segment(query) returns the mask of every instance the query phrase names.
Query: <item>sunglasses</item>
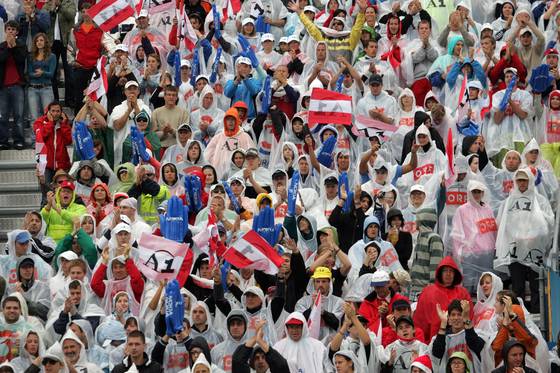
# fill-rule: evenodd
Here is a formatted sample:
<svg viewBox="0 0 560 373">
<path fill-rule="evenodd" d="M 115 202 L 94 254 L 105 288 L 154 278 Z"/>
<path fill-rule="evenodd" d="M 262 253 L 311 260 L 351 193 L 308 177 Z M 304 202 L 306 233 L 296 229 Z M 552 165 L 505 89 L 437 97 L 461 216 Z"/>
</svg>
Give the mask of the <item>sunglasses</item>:
<svg viewBox="0 0 560 373">
<path fill-rule="evenodd" d="M 149 121 L 145 118 L 140 118 L 136 119 L 136 122 L 147 122 Z"/>
</svg>

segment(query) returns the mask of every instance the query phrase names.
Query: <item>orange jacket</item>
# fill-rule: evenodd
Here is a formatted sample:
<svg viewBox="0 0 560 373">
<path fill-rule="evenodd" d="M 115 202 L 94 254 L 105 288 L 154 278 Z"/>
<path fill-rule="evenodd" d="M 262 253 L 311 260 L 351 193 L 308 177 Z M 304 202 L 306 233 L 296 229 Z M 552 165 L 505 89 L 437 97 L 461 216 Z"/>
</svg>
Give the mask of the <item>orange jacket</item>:
<svg viewBox="0 0 560 373">
<path fill-rule="evenodd" d="M 525 324 L 525 318 L 522 307 L 519 305 L 512 305 L 512 311 L 517 317 L 512 321 L 508 327 L 500 325 L 498 332 L 491 346 L 495 354 L 495 366 L 498 366 L 502 360 L 502 349 L 504 345 L 510 338 L 514 338 L 524 345 L 529 355 L 535 358 L 535 351 L 538 341 L 536 337 L 529 331 Z"/>
</svg>

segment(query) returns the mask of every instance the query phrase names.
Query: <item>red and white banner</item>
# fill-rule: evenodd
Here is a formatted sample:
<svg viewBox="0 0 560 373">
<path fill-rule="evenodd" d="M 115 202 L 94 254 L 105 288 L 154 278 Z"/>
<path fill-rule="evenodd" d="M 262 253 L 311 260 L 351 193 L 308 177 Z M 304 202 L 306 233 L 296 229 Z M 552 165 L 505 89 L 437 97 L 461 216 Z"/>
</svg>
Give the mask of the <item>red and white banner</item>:
<svg viewBox="0 0 560 373">
<path fill-rule="evenodd" d="M 96 70 L 85 93 L 85 95 L 90 97 L 93 101 L 96 101 L 102 97 L 107 93 L 108 87 L 108 82 L 107 75 L 105 67 L 107 64 L 107 56 L 101 56 L 97 63 Z"/>
<path fill-rule="evenodd" d="M 35 152 L 37 163 L 37 170 L 40 176 L 44 176 L 47 164 L 47 149 L 44 142 L 40 129 L 37 129 L 36 133 L 35 146 Z"/>
<path fill-rule="evenodd" d="M 245 234 L 234 242 L 224 253 L 223 258 L 231 264 L 239 268 L 249 268 L 259 270 L 271 275 L 277 274 L 278 269 L 284 260 L 257 232 L 250 230 Z"/>
<path fill-rule="evenodd" d="M 212 268 L 218 261 L 218 257 L 222 256 L 225 250 L 225 248 L 221 241 L 220 242 L 215 216 L 213 212 L 210 212 L 208 216 L 208 220 L 206 229 L 201 230 L 197 235 L 193 236 L 193 241 L 202 252 L 206 253 L 209 257 L 209 264 Z"/>
<path fill-rule="evenodd" d="M 135 10 L 131 5 L 128 0 L 102 0 L 87 10 L 87 14 L 91 17 L 94 23 L 98 25 L 101 30 L 107 32 L 117 26 L 128 18 L 135 15 Z"/>
<path fill-rule="evenodd" d="M 354 122 L 353 133 L 361 137 L 366 136 L 370 137 L 375 135 L 381 133 L 385 136 L 389 137 L 396 131 L 397 127 L 383 122 L 375 119 L 369 118 L 365 116 L 360 115 L 356 115 Z"/>
<path fill-rule="evenodd" d="M 311 338 L 319 339 L 320 334 L 321 322 L 321 309 L 322 297 L 320 292 L 318 292 L 314 302 L 312 306 L 308 323 L 309 334 Z"/>
<path fill-rule="evenodd" d="M 314 88 L 312 92 L 308 114 L 308 125 L 311 130 L 318 123 L 325 124 L 333 124 L 352 125 L 352 100 L 351 96 L 320 88 Z"/>
<path fill-rule="evenodd" d="M 157 236 L 151 234 L 143 233 L 138 243 L 138 248 L 139 256 L 136 263 L 140 271 L 146 277 L 154 281 L 169 280 L 178 278 L 179 272 L 187 271 L 187 277 L 190 270 L 190 266 L 186 269 L 183 265 L 184 260 L 187 255 L 188 245 L 170 240 Z M 190 255 L 192 264 L 192 251 Z"/>
<path fill-rule="evenodd" d="M 190 51 L 192 51 L 198 40 L 196 34 L 188 16 L 183 7 L 180 10 L 180 26 L 178 29 L 178 39 L 183 40 L 186 48 Z"/>
<path fill-rule="evenodd" d="M 176 5 L 176 1 L 174 0 L 160 0 L 156 1 L 150 0 L 151 1 L 148 6 L 148 12 L 150 16 L 151 16 L 158 13 L 164 12 L 171 11 L 175 10 Z"/>
<path fill-rule="evenodd" d="M 241 0 L 216 0 L 216 9 L 222 9 L 221 22 L 224 23 L 226 19 L 235 19 L 236 15 L 240 12 L 241 8 Z"/>
<path fill-rule="evenodd" d="M 453 136 L 452 129 L 449 127 L 448 132 L 446 150 L 448 162 L 448 177 L 445 182 L 448 188 L 456 179 L 454 168 L 454 157 Z"/>
</svg>

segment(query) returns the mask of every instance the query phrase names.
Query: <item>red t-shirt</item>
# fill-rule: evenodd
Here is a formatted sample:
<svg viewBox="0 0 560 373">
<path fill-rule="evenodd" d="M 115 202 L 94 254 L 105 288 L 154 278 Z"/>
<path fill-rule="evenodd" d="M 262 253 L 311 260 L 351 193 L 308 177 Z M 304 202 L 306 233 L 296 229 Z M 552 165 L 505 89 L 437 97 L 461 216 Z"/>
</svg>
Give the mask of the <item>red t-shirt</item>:
<svg viewBox="0 0 560 373">
<path fill-rule="evenodd" d="M 20 83 L 20 76 L 13 56 L 9 55 L 6 62 L 6 66 L 3 85 L 4 85 L 4 87 L 12 86 Z"/>
</svg>

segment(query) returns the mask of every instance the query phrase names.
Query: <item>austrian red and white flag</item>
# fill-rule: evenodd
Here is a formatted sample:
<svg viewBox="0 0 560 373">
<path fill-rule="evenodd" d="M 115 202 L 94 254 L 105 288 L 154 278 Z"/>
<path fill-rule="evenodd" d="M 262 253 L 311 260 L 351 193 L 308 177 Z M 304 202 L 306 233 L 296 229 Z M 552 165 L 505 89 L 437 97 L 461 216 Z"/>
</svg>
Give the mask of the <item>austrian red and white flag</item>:
<svg viewBox="0 0 560 373">
<path fill-rule="evenodd" d="M 321 309 L 322 297 L 320 292 L 318 292 L 314 302 L 311 309 L 310 316 L 308 322 L 308 328 L 310 337 L 317 339 L 319 339 L 320 334 L 321 322 Z"/>
<path fill-rule="evenodd" d="M 274 248 L 269 245 L 257 232 L 250 230 L 232 244 L 224 253 L 223 258 L 231 264 L 239 268 L 247 268 L 259 270 L 271 275 L 277 274 L 278 269 L 284 260 L 277 252 Z"/>
<path fill-rule="evenodd" d="M 330 90 L 318 88 L 314 88 L 312 92 L 308 114 L 308 125 L 311 130 L 316 125 L 320 123 L 351 125 L 352 123 L 352 100 L 351 96 L 338 93 Z"/>
<path fill-rule="evenodd" d="M 356 115 L 354 120 L 353 133 L 358 136 L 367 136 L 369 137 L 381 133 L 385 136 L 389 137 L 396 131 L 397 127 L 393 125 L 388 124 L 378 120 L 374 119 L 361 115 Z"/>
<path fill-rule="evenodd" d="M 186 12 L 185 11 L 184 7 L 180 9 L 180 26 L 178 29 L 178 39 L 183 41 L 186 48 L 190 51 L 192 51 L 198 40 L 197 36 Z"/>
<path fill-rule="evenodd" d="M 200 250 L 208 255 L 210 260 L 209 264 L 212 268 L 218 261 L 218 256 L 223 255 L 223 246 L 220 241 L 215 216 L 212 211 L 208 216 L 208 220 L 206 229 L 201 230 L 197 235 L 193 236 L 193 241 Z"/>
<path fill-rule="evenodd" d="M 145 277 L 157 282 L 164 280 L 169 280 L 177 278 L 180 284 L 185 282 L 192 265 L 192 252 L 185 243 L 180 243 L 155 235 L 143 233 L 138 243 L 138 258 L 136 262 L 139 270 Z"/>
<path fill-rule="evenodd" d="M 102 0 L 87 10 L 87 14 L 91 17 L 94 23 L 98 25 L 99 28 L 105 32 L 109 31 L 117 26 L 128 18 L 135 15 L 135 9 L 133 8 L 128 0 Z"/>
<path fill-rule="evenodd" d="M 225 19 L 235 19 L 236 15 L 240 12 L 241 8 L 241 0 L 216 0 L 217 9 L 222 9 L 222 23 L 225 23 Z"/>
<path fill-rule="evenodd" d="M 108 87 L 108 82 L 107 75 L 105 67 L 107 64 L 107 56 L 101 56 L 97 63 L 96 70 L 85 93 L 85 95 L 90 97 L 93 101 L 96 101 L 102 97 L 107 93 Z"/>
</svg>

